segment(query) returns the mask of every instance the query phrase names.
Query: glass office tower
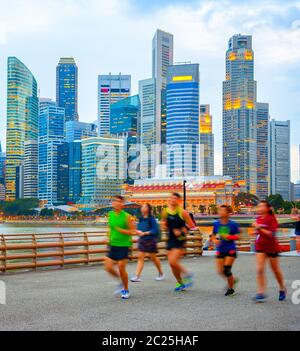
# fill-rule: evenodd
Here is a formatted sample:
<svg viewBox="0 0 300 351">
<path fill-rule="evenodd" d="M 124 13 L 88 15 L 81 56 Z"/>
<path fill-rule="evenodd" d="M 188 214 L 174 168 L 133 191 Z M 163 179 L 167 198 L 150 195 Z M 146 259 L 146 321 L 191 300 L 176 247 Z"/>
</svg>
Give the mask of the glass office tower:
<svg viewBox="0 0 300 351">
<path fill-rule="evenodd" d="M 24 159 L 24 144 L 26 140 L 37 140 L 38 136 L 38 110 L 37 83 L 33 75 L 27 67 L 19 60 L 15 57 L 8 57 L 8 64 L 7 89 L 7 119 L 6 152 L 6 200 L 12 200 L 16 199 L 16 167 L 20 166 Z"/>
<path fill-rule="evenodd" d="M 214 137 L 212 125 L 212 116 L 210 113 L 210 105 L 200 105 L 200 151 L 199 149 L 200 155 L 200 176 L 214 176 Z"/>
</svg>

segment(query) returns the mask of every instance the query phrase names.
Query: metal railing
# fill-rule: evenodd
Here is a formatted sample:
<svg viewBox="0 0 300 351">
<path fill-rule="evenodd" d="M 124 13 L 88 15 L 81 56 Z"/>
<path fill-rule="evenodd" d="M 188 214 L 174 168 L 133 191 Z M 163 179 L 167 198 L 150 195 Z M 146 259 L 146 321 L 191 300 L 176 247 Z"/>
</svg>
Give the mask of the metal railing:
<svg viewBox="0 0 300 351">
<path fill-rule="evenodd" d="M 80 265 L 86 265 L 100 263 L 103 261 L 107 252 L 107 237 L 104 230 L 99 232 L 52 233 L 32 234 L 0 235 L 0 271 L 4 273 L 8 271 L 27 270 L 36 270 L 40 268 L 63 268 L 67 266 Z M 202 234 L 198 231 L 190 233 L 187 239 L 186 248 L 186 255 L 202 255 Z M 166 257 L 166 240 L 165 236 L 158 245 L 159 249 L 159 257 Z M 134 238 L 134 244 L 130 259 L 137 259 L 137 238 Z"/>
</svg>

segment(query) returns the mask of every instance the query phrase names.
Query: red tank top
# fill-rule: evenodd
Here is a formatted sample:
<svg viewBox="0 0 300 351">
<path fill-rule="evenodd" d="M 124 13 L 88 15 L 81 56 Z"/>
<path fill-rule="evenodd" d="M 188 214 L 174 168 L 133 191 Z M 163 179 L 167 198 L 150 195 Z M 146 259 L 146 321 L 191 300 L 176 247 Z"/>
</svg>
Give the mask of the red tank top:
<svg viewBox="0 0 300 351">
<path fill-rule="evenodd" d="M 257 234 L 256 241 L 256 251 L 258 251 L 266 253 L 278 253 L 280 250 L 278 241 L 276 236 L 276 232 L 278 228 L 278 223 L 276 217 L 272 215 L 268 215 L 264 217 L 263 216 L 259 216 L 256 221 L 256 223 L 264 227 L 262 228 L 272 232 L 272 235 L 268 235 L 264 233 L 260 230 L 257 231 L 256 236 Z"/>
</svg>

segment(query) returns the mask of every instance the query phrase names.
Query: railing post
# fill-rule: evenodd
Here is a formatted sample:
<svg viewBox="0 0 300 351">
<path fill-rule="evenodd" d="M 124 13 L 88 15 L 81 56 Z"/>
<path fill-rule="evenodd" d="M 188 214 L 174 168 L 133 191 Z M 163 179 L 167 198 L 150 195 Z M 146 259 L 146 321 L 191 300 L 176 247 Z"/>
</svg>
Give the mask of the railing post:
<svg viewBox="0 0 300 351">
<path fill-rule="evenodd" d="M 61 258 L 61 267 L 64 268 L 65 254 L 65 243 L 63 233 L 60 233 L 59 236 L 60 236 L 60 240 L 62 245 L 61 250 L 62 255 Z"/>
<path fill-rule="evenodd" d="M 32 234 L 32 243 L 34 246 L 33 250 L 31 251 L 34 253 L 35 257 L 34 256 L 33 260 L 35 266 L 34 270 L 37 271 L 37 244 L 36 235 L 34 234 Z"/>
<path fill-rule="evenodd" d="M 84 236 L 86 244 L 86 251 L 87 249 L 86 258 L 87 260 L 86 265 L 89 265 L 90 261 L 90 251 L 89 242 L 89 238 L 86 232 L 84 232 Z"/>
</svg>

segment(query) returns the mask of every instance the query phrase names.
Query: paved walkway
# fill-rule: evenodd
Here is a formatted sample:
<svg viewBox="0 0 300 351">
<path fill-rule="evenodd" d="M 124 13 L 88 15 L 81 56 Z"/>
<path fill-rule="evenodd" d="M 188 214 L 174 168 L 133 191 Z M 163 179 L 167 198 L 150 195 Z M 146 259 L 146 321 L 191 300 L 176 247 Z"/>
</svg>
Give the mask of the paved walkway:
<svg viewBox="0 0 300 351">
<path fill-rule="evenodd" d="M 252 303 L 251 298 L 255 291 L 255 266 L 254 257 L 250 255 L 241 255 L 234 270 L 241 279 L 238 288 L 238 295 L 232 298 L 225 298 L 223 294 L 224 282 L 215 274 L 213 257 L 191 258 L 185 260 L 185 264 L 196 274 L 196 284 L 192 290 L 177 294 L 173 292 L 174 282 L 165 261 L 164 266 L 168 279 L 164 282 L 154 282 L 155 272 L 151 264 L 147 262 L 142 283 L 131 285 L 133 298 L 128 301 L 122 301 L 112 296 L 115 284 L 103 271 L 101 266 L 87 267 L 64 270 L 10 275 L 0 277 L 7 285 L 7 305 L 0 305 L 0 330 L 145 330 L 149 331 L 206 330 L 300 330 L 300 305 L 293 305 L 291 301 L 291 285 L 294 280 L 300 280 L 300 260 L 294 257 L 282 257 L 282 264 L 290 291 L 288 301 L 281 303 L 277 302 L 277 288 L 272 276 L 269 280 L 269 301 L 261 306 Z M 134 273 L 135 263 L 129 265 L 130 272 Z"/>
</svg>

